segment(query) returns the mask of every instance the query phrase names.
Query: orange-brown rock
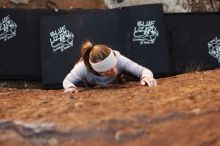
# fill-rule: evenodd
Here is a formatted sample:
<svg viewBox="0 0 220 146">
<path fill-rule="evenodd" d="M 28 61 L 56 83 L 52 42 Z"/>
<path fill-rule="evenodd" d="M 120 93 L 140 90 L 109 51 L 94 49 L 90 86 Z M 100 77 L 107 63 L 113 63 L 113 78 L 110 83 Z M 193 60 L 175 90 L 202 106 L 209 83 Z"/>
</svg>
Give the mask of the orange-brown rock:
<svg viewBox="0 0 220 146">
<path fill-rule="evenodd" d="M 105 8 L 105 5 L 103 0 L 50 0 L 55 3 L 56 3 L 59 9 L 70 9 L 79 8 L 92 9 L 96 8 L 103 9 Z M 0 3 L 0 7 L 13 8 L 20 8 L 31 9 L 42 8 L 46 8 L 46 4 L 48 0 L 31 0 L 29 3 L 25 4 L 15 4 L 14 2 L 7 0 L 1 0 Z"/>
<path fill-rule="evenodd" d="M 209 145 L 216 146 L 220 146 L 220 83 L 220 69 L 210 71 L 189 73 L 171 77 L 158 79 L 158 86 L 151 88 L 145 86 L 141 86 L 138 82 L 128 82 L 124 84 L 112 85 L 90 89 L 79 88 L 79 93 L 70 95 L 64 94 L 62 90 L 19 89 L 0 87 L 0 146 L 51 146 L 71 146 L 73 145 L 86 146 L 90 145 L 95 146 L 104 146 L 121 145 L 132 146 L 136 145 L 141 146 L 162 146 L 160 145 L 179 146 L 204 146 Z"/>
</svg>

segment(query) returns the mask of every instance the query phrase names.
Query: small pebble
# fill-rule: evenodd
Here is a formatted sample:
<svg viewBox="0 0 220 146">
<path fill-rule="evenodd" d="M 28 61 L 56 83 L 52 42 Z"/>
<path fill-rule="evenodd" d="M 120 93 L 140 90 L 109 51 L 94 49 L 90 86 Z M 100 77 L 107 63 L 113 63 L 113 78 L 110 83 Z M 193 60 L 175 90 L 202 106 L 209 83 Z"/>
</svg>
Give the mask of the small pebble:
<svg viewBox="0 0 220 146">
<path fill-rule="evenodd" d="M 50 138 L 48 141 L 49 145 L 56 145 L 58 142 L 59 141 L 55 138 Z"/>
<path fill-rule="evenodd" d="M 132 129 L 124 130 L 120 130 L 115 133 L 115 140 L 118 142 L 123 142 L 128 140 L 135 139 L 140 137 L 145 133 L 145 129 L 141 128 L 142 129 Z"/>
<path fill-rule="evenodd" d="M 82 102 L 78 102 L 74 104 L 75 108 L 78 109 L 82 108 L 86 105 Z"/>
<path fill-rule="evenodd" d="M 201 113 L 201 109 L 200 108 L 196 108 L 191 111 L 191 112 L 195 114 L 200 114 Z"/>
</svg>

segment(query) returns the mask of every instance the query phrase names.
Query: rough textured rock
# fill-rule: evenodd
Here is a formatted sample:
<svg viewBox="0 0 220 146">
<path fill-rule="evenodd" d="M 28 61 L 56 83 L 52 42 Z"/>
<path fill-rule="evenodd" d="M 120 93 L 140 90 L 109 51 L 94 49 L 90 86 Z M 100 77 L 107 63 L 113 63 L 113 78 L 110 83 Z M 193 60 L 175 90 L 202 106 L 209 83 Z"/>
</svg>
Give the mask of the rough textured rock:
<svg viewBox="0 0 220 146">
<path fill-rule="evenodd" d="M 161 1 L 163 5 L 164 12 L 191 12 L 191 6 L 188 2 L 188 0 L 163 0 Z"/>
<path fill-rule="evenodd" d="M 190 12 L 190 5 L 189 5 L 187 0 L 124 0 L 121 2 L 119 4 L 117 0 L 105 0 L 106 5 L 110 8 L 112 8 L 128 6 L 138 5 L 145 4 L 162 3 L 163 5 L 164 11 L 167 12 Z"/>
<path fill-rule="evenodd" d="M 166 145 L 173 146 L 196 146 L 194 145 L 203 146 L 209 145 L 216 146 L 220 146 L 220 86 L 219 82 L 220 78 L 220 69 L 210 71 L 189 73 L 171 77 L 158 79 L 158 86 L 151 88 L 145 86 L 141 86 L 138 82 L 128 82 L 124 84 L 112 85 L 90 89 L 79 88 L 79 93 L 70 95 L 64 94 L 62 90 L 19 89 L 4 87 L 0 87 L 0 146 L 52 146 L 71 146 L 73 145 L 86 146 L 90 145 L 95 146 L 110 146 L 114 145 L 127 146 L 147 146 L 145 145 L 156 146 Z"/>
<path fill-rule="evenodd" d="M 111 8 L 127 6 L 136 5 L 146 4 L 157 3 L 162 3 L 163 5 L 164 10 L 166 13 L 179 12 L 218 12 L 220 9 L 220 5 L 219 0 L 82 0 L 53 0 L 51 1 L 55 2 L 60 9 L 66 9 L 81 8 L 92 9 L 94 8 L 105 9 L 106 7 L 111 9 Z M 10 0 L 12 1 L 6 0 L 1 0 L 0 3 L 0 7 L 9 8 L 32 8 L 30 9 L 39 8 L 46 8 L 45 5 L 47 1 L 48 0 L 30 0 L 32 1 L 26 0 Z M 26 2 L 28 1 L 30 3 L 26 4 L 16 4 L 11 1 L 23 2 L 21 1 Z"/>
<path fill-rule="evenodd" d="M 219 1 L 217 0 L 120 0 L 122 1 L 114 0 L 105 0 L 105 4 L 110 8 L 114 8 L 119 7 L 137 5 L 145 4 L 158 3 L 162 3 L 164 11 L 168 13 L 171 12 L 198 12 L 196 11 L 204 12 L 208 11 L 210 12 L 215 11 L 219 11 L 220 9 Z"/>
<path fill-rule="evenodd" d="M 219 0 L 200 0 L 194 1 L 196 0 L 191 0 L 190 2 L 192 9 L 193 12 L 208 12 L 206 11 L 211 12 L 219 12 L 220 10 L 220 4 Z"/>
<path fill-rule="evenodd" d="M 59 9 L 71 9 L 78 8 L 95 9 L 93 8 L 103 9 L 105 8 L 104 1 L 102 0 L 50 0 L 55 3 L 56 3 Z M 23 3 L 15 4 L 14 2 L 7 0 L 0 0 L 0 7 L 9 8 L 22 8 L 31 9 L 42 8 L 46 8 L 46 4 L 48 0 L 32 0 L 27 4 L 21 4 Z M 29 1 L 27 0 L 20 0 L 22 1 Z M 19 1 L 19 0 L 15 0 L 17 1 Z"/>
<path fill-rule="evenodd" d="M 16 4 L 27 4 L 31 1 L 29 0 L 9 0 L 15 3 Z"/>
</svg>

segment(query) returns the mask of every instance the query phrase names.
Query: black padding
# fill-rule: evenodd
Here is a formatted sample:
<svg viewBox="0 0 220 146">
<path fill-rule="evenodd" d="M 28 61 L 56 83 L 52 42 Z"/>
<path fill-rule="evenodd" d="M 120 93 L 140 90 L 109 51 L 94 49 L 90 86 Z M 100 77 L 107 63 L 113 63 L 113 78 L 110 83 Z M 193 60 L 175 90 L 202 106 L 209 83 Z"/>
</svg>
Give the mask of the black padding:
<svg viewBox="0 0 220 146">
<path fill-rule="evenodd" d="M 69 72 L 79 58 L 80 56 L 80 49 L 81 41 L 82 41 L 80 33 L 81 33 L 82 29 L 81 13 L 76 12 L 73 14 L 68 16 L 54 17 L 46 17 L 42 19 L 41 24 L 41 42 L 42 54 L 41 52 L 42 58 L 42 79 L 43 85 L 47 86 L 61 86 L 62 81 L 67 73 L 68 72 Z"/>
<path fill-rule="evenodd" d="M 17 9 L 0 9 L 0 23 L 2 24 L 0 28 L 0 46 L 1 50 L 0 57 L 0 79 L 8 79 L 12 80 L 12 79 L 35 80 L 41 80 L 41 71 L 40 38 L 40 17 L 45 16 L 53 15 L 57 15 L 63 11 L 57 12 L 52 11 L 54 10 L 43 10 L 35 9 L 37 10 Z"/>
<path fill-rule="evenodd" d="M 170 56 L 167 44 L 167 36 L 164 25 L 163 9 L 161 4 L 154 4 L 150 5 L 145 5 L 132 7 L 128 7 L 122 8 L 123 32 L 123 36 L 125 43 L 125 48 L 129 58 L 138 63 L 152 70 L 156 77 L 165 76 L 171 74 L 170 60 Z"/>
<path fill-rule="evenodd" d="M 83 13 L 81 18 L 82 18 L 83 25 L 82 27 L 83 29 L 80 34 L 81 34 L 84 40 L 89 40 L 95 44 L 104 44 L 110 47 L 115 50 L 119 50 L 122 54 L 127 53 L 124 51 L 126 51 L 124 47 L 122 29 L 121 17 L 121 13 L 120 9 L 114 9 L 110 10 L 91 10 Z"/>
<path fill-rule="evenodd" d="M 166 14 L 166 25 L 168 33 L 169 39 L 169 43 L 171 48 L 172 64 L 172 68 L 174 73 L 181 73 L 193 71 L 198 70 L 207 70 L 216 68 L 220 66 L 220 13 L 178 13 L 176 14 Z"/>
</svg>

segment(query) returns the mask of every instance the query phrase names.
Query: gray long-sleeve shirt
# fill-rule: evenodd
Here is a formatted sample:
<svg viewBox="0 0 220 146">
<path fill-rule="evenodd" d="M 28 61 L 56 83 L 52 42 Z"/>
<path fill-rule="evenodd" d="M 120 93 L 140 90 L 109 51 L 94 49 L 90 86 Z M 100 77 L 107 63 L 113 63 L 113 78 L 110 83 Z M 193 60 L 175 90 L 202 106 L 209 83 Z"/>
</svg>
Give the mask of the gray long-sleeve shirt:
<svg viewBox="0 0 220 146">
<path fill-rule="evenodd" d="M 145 76 L 149 76 L 153 77 L 153 73 L 148 69 L 140 65 L 139 65 L 126 57 L 120 54 L 118 51 L 114 50 L 113 50 L 116 56 L 117 62 L 116 66 L 117 70 L 118 71 L 116 75 L 112 77 L 104 76 L 98 76 L 92 73 L 88 70 L 87 69 L 83 61 L 78 62 L 71 71 L 65 78 L 63 82 L 63 86 L 65 89 L 71 87 L 77 87 L 74 85 L 82 81 L 85 83 L 88 83 L 92 85 L 105 85 L 109 84 L 113 82 L 117 76 L 119 74 L 123 71 L 129 72 L 130 73 L 140 78 L 144 77 Z"/>
</svg>

